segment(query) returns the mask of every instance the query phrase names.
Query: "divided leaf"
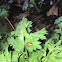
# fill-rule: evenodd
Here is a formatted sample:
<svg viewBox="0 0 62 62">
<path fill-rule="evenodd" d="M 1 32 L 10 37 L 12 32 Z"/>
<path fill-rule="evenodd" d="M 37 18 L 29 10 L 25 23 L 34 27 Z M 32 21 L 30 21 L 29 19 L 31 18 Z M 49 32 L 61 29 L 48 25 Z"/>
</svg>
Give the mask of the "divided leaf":
<svg viewBox="0 0 62 62">
<path fill-rule="evenodd" d="M 13 40 L 11 40 L 8 42 L 13 41 L 14 42 L 8 43 L 11 44 L 17 50 L 16 48 L 19 48 L 19 47 L 17 47 L 20 43 L 26 47 L 27 50 L 30 52 L 32 52 L 33 50 L 40 49 L 41 48 L 41 45 L 40 46 L 41 42 L 38 41 L 39 39 L 42 39 L 43 40 L 43 39 L 46 39 L 46 37 L 45 34 L 47 34 L 47 32 L 44 27 L 44 28 L 37 32 L 34 33 L 31 33 L 31 30 L 30 27 L 32 27 L 32 25 L 31 24 L 33 23 L 31 21 L 28 21 L 28 19 L 24 18 L 21 21 L 14 32 L 14 31 L 11 34 L 13 36 L 14 35 L 14 36 L 18 36 L 17 39 L 15 39 L 11 37 Z M 31 42 L 32 44 L 28 43 Z M 21 48 L 23 47 L 20 45 Z M 20 38 L 19 40 L 18 38 Z M 16 44 L 17 46 L 15 46 Z M 24 42 L 24 41 L 26 41 Z M 17 43 L 15 44 L 15 43 Z M 19 44 L 18 43 L 19 43 Z M 14 44 L 14 45 L 13 45 Z M 18 45 L 17 44 L 18 44 Z M 29 45 L 29 46 L 28 46 Z"/>
<path fill-rule="evenodd" d="M 62 56 L 61 55 L 62 55 L 62 46 L 61 43 L 62 41 L 61 40 L 57 42 L 55 45 L 54 42 L 51 39 L 49 40 L 45 43 L 45 48 L 44 48 L 45 52 L 47 53 L 44 55 L 44 57 L 42 58 L 42 62 L 61 62 L 62 61 Z M 46 50 L 48 51 L 46 52 Z M 47 49 L 49 49 L 47 50 Z M 48 50 L 49 50 L 49 51 Z M 48 53 L 47 52 L 48 52 Z M 61 55 L 60 54 L 61 54 Z"/>
</svg>

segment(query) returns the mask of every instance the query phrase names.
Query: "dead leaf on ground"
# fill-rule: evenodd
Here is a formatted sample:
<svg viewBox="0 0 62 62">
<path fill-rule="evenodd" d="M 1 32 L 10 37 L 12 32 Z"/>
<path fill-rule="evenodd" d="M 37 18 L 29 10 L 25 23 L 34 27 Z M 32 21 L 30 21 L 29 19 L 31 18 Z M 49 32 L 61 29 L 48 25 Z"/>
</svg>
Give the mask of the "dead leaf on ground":
<svg viewBox="0 0 62 62">
<path fill-rule="evenodd" d="M 54 15 L 58 16 L 58 9 L 57 4 L 54 4 L 46 14 L 47 16 Z"/>
<path fill-rule="evenodd" d="M 15 17 L 15 20 L 20 20 L 24 17 L 27 17 L 29 14 L 28 10 L 27 12 L 22 13 Z"/>
</svg>

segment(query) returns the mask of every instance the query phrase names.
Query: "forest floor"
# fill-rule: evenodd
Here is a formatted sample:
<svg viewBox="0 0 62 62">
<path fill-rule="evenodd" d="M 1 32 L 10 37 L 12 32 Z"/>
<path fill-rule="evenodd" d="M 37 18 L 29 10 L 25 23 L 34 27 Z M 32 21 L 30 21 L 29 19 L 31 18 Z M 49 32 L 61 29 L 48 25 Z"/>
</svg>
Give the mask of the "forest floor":
<svg viewBox="0 0 62 62">
<path fill-rule="evenodd" d="M 62 14 L 61 15 L 62 11 L 61 13 L 62 7 L 60 4 L 62 4 L 60 2 L 62 1 L 58 1 L 58 3 L 56 0 L 51 2 L 53 3 L 52 5 L 50 0 L 45 1 L 47 0 L 45 0 L 42 5 L 41 7 L 41 11 L 39 14 L 37 11 L 34 7 L 30 8 L 26 9 L 28 10 L 23 11 L 21 6 L 18 4 L 17 5 L 13 3 L 9 4 L 10 6 L 9 13 L 9 17 L 8 18 L 11 23 L 12 24 L 14 28 L 16 28 L 18 24 L 23 17 L 25 17 L 29 20 L 33 22 L 32 26 L 33 25 L 34 26 L 30 29 L 32 29 L 32 32 L 38 31 L 39 30 L 43 28 L 44 28 L 49 32 L 49 36 L 47 37 L 49 37 L 53 36 L 55 32 L 53 31 L 57 28 L 59 27 L 55 27 L 54 23 L 56 19 L 60 17 Z M 3 22 L 4 27 L 3 25 L 1 29 L 0 27 L 1 32 L 2 31 L 7 28 L 8 28 L 8 32 L 12 31 L 13 30 L 10 24 L 6 21 L 8 23 Z M 5 4 L 4 2 L 3 6 Z M 38 4 L 37 7 L 39 6 Z M 60 7 L 59 8 L 59 6 L 60 6 Z"/>
</svg>

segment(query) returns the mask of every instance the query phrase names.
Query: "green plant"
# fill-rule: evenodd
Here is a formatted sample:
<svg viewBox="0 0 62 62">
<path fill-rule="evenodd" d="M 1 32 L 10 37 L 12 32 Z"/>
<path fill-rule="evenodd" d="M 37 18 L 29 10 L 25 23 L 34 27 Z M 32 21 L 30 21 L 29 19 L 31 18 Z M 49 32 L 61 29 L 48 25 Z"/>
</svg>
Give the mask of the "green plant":
<svg viewBox="0 0 62 62">
<path fill-rule="evenodd" d="M 28 6 L 28 0 L 25 0 L 25 3 L 22 8 L 23 10 L 27 10 Z"/>
<path fill-rule="evenodd" d="M 0 36 L 0 40 L 2 38 L 1 34 Z"/>
<path fill-rule="evenodd" d="M 5 24 L 7 24 L 5 18 L 6 17 L 8 16 L 7 6 L 0 6 L 0 51 L 1 51 L 5 50 L 5 46 L 8 44 L 6 43 L 7 41 L 8 32 L 7 34 L 7 28 Z"/>
<path fill-rule="evenodd" d="M 60 17 L 57 19 L 56 19 L 54 24 L 59 27 L 59 29 L 55 29 L 55 33 L 56 32 L 54 36 L 53 37 L 54 39 L 59 40 L 59 39 L 62 40 L 62 16 Z"/>
<path fill-rule="evenodd" d="M 8 16 L 8 12 L 4 9 L 1 10 L 0 8 L 0 17 L 3 17 Z"/>
<path fill-rule="evenodd" d="M 6 6 L 3 5 L 1 6 L 0 7 L 0 23 L 1 25 L 6 23 L 6 21 L 7 20 L 4 18 L 9 16 L 7 6 L 9 5 L 4 5 Z"/>
<path fill-rule="evenodd" d="M 28 3 L 28 0 L 25 1 L 27 2 L 25 5 L 24 4 L 22 9 L 25 10 L 27 10 L 28 7 L 35 7 L 38 13 L 40 13 L 41 10 L 37 7 L 37 4 L 39 4 L 40 5 L 40 9 L 44 0 L 40 0 L 40 1 L 36 4 L 35 0 L 30 0 Z"/>
<path fill-rule="evenodd" d="M 10 33 L 10 37 L 8 37 L 8 42 L 6 43 L 7 45 L 4 51 L 2 53 L 1 51 L 0 57 L 0 59 L 1 57 L 0 62 L 5 62 L 3 61 L 8 62 L 42 62 L 40 61 L 45 62 L 61 62 L 62 60 L 62 55 L 61 57 L 62 53 L 62 44 L 61 46 L 62 40 L 57 40 L 57 42 L 54 42 L 54 40 L 52 38 L 46 41 L 45 40 L 45 44 L 39 41 L 39 39 L 43 40 L 46 39 L 45 33 L 46 35 L 47 33 L 48 32 L 44 29 L 46 28 L 44 28 L 39 31 L 32 33 L 30 27 L 32 27 L 31 23 L 32 25 L 32 22 L 30 21 L 27 20 L 29 19 L 23 18 L 17 27 L 15 31 L 13 31 Z M 8 51 L 9 44 L 12 48 L 14 50 L 12 51 L 13 50 Z"/>
<path fill-rule="evenodd" d="M 43 40 L 43 39 L 46 39 L 46 37 L 44 35 L 47 34 L 47 31 L 45 30 L 45 28 L 43 28 L 42 30 L 39 31 L 34 33 L 31 33 L 31 30 L 30 27 L 32 27 L 31 23 L 32 24 L 32 22 L 31 21 L 29 21 L 25 18 L 22 19 L 22 20 L 17 27 L 16 30 L 14 32 L 11 32 L 11 35 L 10 38 L 8 39 L 8 42 L 10 45 L 13 46 L 14 49 L 16 50 L 14 52 L 17 52 L 17 54 L 18 54 L 20 53 L 24 55 L 26 54 L 28 56 L 28 52 L 29 52 L 29 54 L 34 51 L 32 50 L 41 49 L 41 45 L 40 44 L 42 43 L 37 40 L 42 39 Z M 17 56 L 16 58 L 18 57 L 18 55 Z M 16 38 L 14 39 L 14 37 Z M 23 54 L 23 52 L 25 53 Z M 16 61 L 16 59 L 14 59 Z M 11 42 L 11 41 L 13 41 Z M 24 49 L 26 49 L 24 50 Z M 29 51 L 27 52 L 27 51 Z"/>
<path fill-rule="evenodd" d="M 7 44 L 7 47 L 5 46 L 6 47 L 4 52 L 0 52 L 0 62 L 11 62 L 11 52 L 8 52 L 8 47 L 7 49 L 8 45 Z"/>
<path fill-rule="evenodd" d="M 40 13 L 41 10 L 38 8 L 36 2 L 35 4 L 35 0 L 30 0 L 30 3 L 33 4 L 37 11 Z M 44 0 L 41 0 L 37 3 L 40 5 L 40 9 Z"/>
<path fill-rule="evenodd" d="M 7 17 L 8 15 L 8 8 L 7 10 L 8 5 L 4 5 L 6 6 L 0 6 L 0 17 Z"/>
<path fill-rule="evenodd" d="M 31 56 L 31 53 L 34 53 L 34 51 L 33 50 L 35 50 L 36 51 L 37 49 L 41 49 L 42 48 L 40 44 L 42 43 L 40 41 L 37 40 L 42 39 L 43 40 L 43 39 L 46 39 L 46 37 L 44 35 L 47 34 L 47 31 L 45 30 L 45 28 L 42 29 L 42 30 L 38 31 L 39 32 L 31 33 L 31 30 L 30 27 L 32 27 L 32 25 L 31 26 L 32 22 L 27 20 L 26 18 L 23 18 L 22 21 L 19 23 L 19 25 L 17 26 L 16 30 L 12 32 L 11 33 L 10 37 L 8 38 L 8 45 L 12 46 L 14 50 L 14 51 L 12 51 L 12 58 L 11 59 L 12 62 L 18 62 L 18 58 L 20 62 L 22 62 L 23 61 L 24 62 L 24 61 L 30 61 L 30 59 L 31 57 L 29 57 L 29 55 Z M 23 58 L 24 59 L 24 61 L 21 58 Z M 20 57 L 20 60 L 19 57 Z M 29 55 L 28 54 L 29 53 Z M 34 57 L 35 58 L 35 56 Z M 24 58 L 24 57 L 26 57 Z M 31 43 L 30 43 L 31 42 Z M 9 53 L 9 52 L 8 52 Z M 37 54 L 37 53 L 36 53 Z M 35 55 L 35 54 L 34 55 Z M 37 56 L 38 57 L 38 56 Z M 25 59 L 26 58 L 26 59 Z M 38 61 L 38 60 L 37 60 Z"/>
<path fill-rule="evenodd" d="M 43 56 L 42 61 L 43 62 L 61 62 L 62 60 L 62 55 L 61 57 L 62 51 L 62 44 L 61 46 L 62 40 L 60 40 L 56 43 L 53 43 L 55 42 L 51 40 L 53 39 L 49 39 L 45 44 L 44 48 L 43 49 L 43 53 L 41 54 L 43 54 L 42 58 Z"/>
</svg>

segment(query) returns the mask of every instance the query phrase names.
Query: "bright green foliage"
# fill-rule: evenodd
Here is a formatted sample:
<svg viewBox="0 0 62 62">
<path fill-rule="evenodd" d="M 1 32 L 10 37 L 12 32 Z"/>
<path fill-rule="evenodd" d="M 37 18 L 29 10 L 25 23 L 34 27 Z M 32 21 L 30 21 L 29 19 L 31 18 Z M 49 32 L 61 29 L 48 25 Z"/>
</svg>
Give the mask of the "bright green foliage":
<svg viewBox="0 0 62 62">
<path fill-rule="evenodd" d="M 23 53 L 20 57 L 20 58 L 19 62 L 41 62 L 42 52 L 42 48 L 41 50 L 37 50 L 30 53 L 29 52 L 29 57 L 27 53 L 28 52 Z"/>
<path fill-rule="evenodd" d="M 14 47 L 12 48 L 16 49 L 14 50 L 18 52 L 23 51 L 23 47 L 24 47 L 23 41 L 19 38 L 14 39 L 12 36 L 10 39 L 8 37 L 8 43 L 12 46 Z"/>
<path fill-rule="evenodd" d="M 13 46 L 14 49 L 19 52 L 22 51 L 23 51 L 24 47 L 26 47 L 26 49 L 30 52 L 34 51 L 32 50 L 40 49 L 41 48 L 40 43 L 38 40 L 41 39 L 42 39 L 42 40 L 47 38 L 43 35 L 47 34 L 47 32 L 44 27 L 43 29 L 39 31 L 34 33 L 29 33 L 31 32 L 30 27 L 32 27 L 31 23 L 32 25 L 32 23 L 33 22 L 29 21 L 25 18 L 24 17 L 17 27 L 15 31 L 11 32 L 11 38 L 8 39 L 9 44 L 12 46 Z M 28 47 L 27 44 L 28 42 L 32 42 L 32 46 Z M 15 36 L 15 40 L 14 38 Z M 19 48 L 19 49 L 18 50 L 18 48 Z"/>
<path fill-rule="evenodd" d="M 11 61 L 14 62 L 18 62 L 19 54 L 19 52 L 14 51 L 12 57 Z M 20 54 L 21 54 L 21 53 L 20 52 Z"/>
<path fill-rule="evenodd" d="M 42 48 L 41 47 L 39 44 L 41 43 L 37 40 L 42 39 L 42 40 L 47 38 L 43 35 L 47 34 L 47 30 L 46 32 L 45 28 L 44 28 L 39 31 L 34 33 L 30 33 L 30 35 L 25 36 L 25 40 L 26 38 L 25 43 L 27 44 L 28 42 L 32 42 L 32 46 L 28 47 L 27 45 L 26 47 L 26 48 L 28 51 L 32 51 L 38 49 Z"/>
<path fill-rule="evenodd" d="M 28 51 L 33 52 L 31 51 L 36 50 L 36 48 L 40 49 L 41 47 L 39 44 L 41 43 L 37 41 L 40 39 L 42 39 L 42 40 L 47 38 L 43 35 L 47 34 L 47 32 L 43 27 L 43 29 L 39 31 L 34 33 L 30 33 L 31 30 L 28 28 L 32 26 L 31 24 L 33 23 L 31 21 L 27 21 L 27 19 L 23 18 L 21 22 L 16 29 L 16 30 L 20 31 L 20 35 L 21 33 L 25 38 L 25 46 Z M 32 42 L 32 46 L 29 47 L 26 45 L 28 42 Z M 20 30 L 19 28 L 20 25 Z M 27 31 L 26 29 L 27 27 Z"/>
<path fill-rule="evenodd" d="M 41 53 L 42 50 L 43 49 L 39 50 L 38 52 L 38 50 L 34 52 L 30 53 L 30 56 L 28 60 L 30 62 L 41 62 L 42 52 Z"/>
<path fill-rule="evenodd" d="M 24 41 L 21 36 L 21 39 L 20 37 L 16 37 L 14 34 L 13 38 L 11 35 L 11 38 L 8 38 L 8 42 L 10 45 L 11 46 L 16 50 L 14 52 L 13 50 L 12 61 L 13 62 L 18 62 L 19 53 L 20 54 L 23 52 L 24 48 Z M 16 39 L 14 39 L 15 36 Z M 14 33 L 15 33 L 15 32 L 14 31 Z M 11 32 L 11 34 L 12 34 L 12 33 Z"/>
<path fill-rule="evenodd" d="M 4 52 L 0 53 L 0 62 L 11 62 L 11 52 L 8 52 L 7 47 Z"/>
<path fill-rule="evenodd" d="M 38 39 L 33 38 L 32 39 L 29 35 L 30 39 L 26 38 L 25 42 L 26 44 L 26 46 L 25 46 L 28 51 L 31 52 L 34 50 L 39 49 L 41 48 L 40 44 L 41 43 L 36 40 Z M 32 42 L 32 46 L 28 47 L 27 44 L 28 42 Z"/>
<path fill-rule="evenodd" d="M 25 59 L 26 55 L 24 54 L 22 54 L 19 59 L 19 62 L 24 62 L 28 60 Z"/>
<path fill-rule="evenodd" d="M 16 29 L 16 31 L 20 33 L 19 35 L 22 34 L 25 36 L 29 35 L 27 34 L 31 32 L 30 26 L 31 27 L 33 26 L 31 25 L 32 23 L 33 22 L 29 21 L 25 18 L 23 18 L 19 24 Z"/>
<path fill-rule="evenodd" d="M 49 40 L 45 43 L 43 54 L 42 62 L 62 62 L 62 47 L 61 43 L 62 41 L 61 40 L 59 41 L 55 44 L 54 43 L 51 39 Z M 48 53 L 46 52 L 47 50 L 48 48 Z"/>
<path fill-rule="evenodd" d="M 6 41 L 5 43 L 3 39 L 0 43 L 0 50 L 3 51 L 6 49 L 7 45 Z"/>
<path fill-rule="evenodd" d="M 41 49 L 41 45 L 40 44 L 42 43 L 37 40 L 41 39 L 43 39 L 41 40 L 46 39 L 45 34 L 47 34 L 47 31 L 44 29 L 46 28 L 44 28 L 37 32 L 33 33 L 31 33 L 31 31 L 30 27 L 32 27 L 31 23 L 32 25 L 32 23 L 33 22 L 29 21 L 25 18 L 23 18 L 17 27 L 15 31 L 11 32 L 11 34 L 9 38 L 8 39 L 8 44 L 10 44 L 10 46 L 11 46 L 15 49 L 12 56 L 12 62 L 17 62 L 18 60 L 17 56 L 18 58 L 20 53 L 21 54 L 24 52 L 28 53 L 26 51 L 31 52 L 33 52 L 33 50 L 40 49 Z M 32 42 L 32 45 L 31 46 L 27 46 L 28 41 L 29 42 Z M 22 55 L 20 58 L 20 62 L 21 61 L 23 60 L 21 58 L 25 59 L 24 58 Z M 25 51 L 24 50 L 25 47 Z M 30 44 L 29 43 L 29 45 L 30 45 Z M 23 53 L 23 55 L 24 55 L 24 54 Z"/>
<path fill-rule="evenodd" d="M 45 33 L 46 35 L 47 33 L 48 32 L 44 29 L 46 28 L 44 28 L 39 31 L 32 33 L 30 27 L 32 27 L 31 23 L 32 25 L 32 22 L 30 21 L 27 20 L 29 19 L 23 18 L 17 27 L 16 30 L 10 33 L 10 38 L 9 36 L 8 41 L 5 46 L 5 51 L 1 52 L 0 55 L 0 62 L 42 62 L 40 61 L 45 62 L 62 62 L 62 43 L 61 45 L 62 41 L 62 40 L 56 40 L 55 42 L 54 38 L 57 39 L 58 39 L 59 36 L 58 33 L 62 33 L 61 32 L 62 28 L 60 28 L 61 30 L 57 31 L 59 30 L 56 30 L 57 34 L 55 34 L 55 37 L 50 39 L 47 41 L 45 41 L 45 45 L 44 43 L 42 47 L 41 43 L 43 42 L 39 42 L 39 39 L 43 40 L 46 39 Z M 11 48 L 15 50 L 8 52 L 8 47 L 9 45 L 13 47 Z M 59 25 L 60 27 L 62 26 L 60 25 Z M 31 41 L 31 45 L 30 43 Z"/>
</svg>

